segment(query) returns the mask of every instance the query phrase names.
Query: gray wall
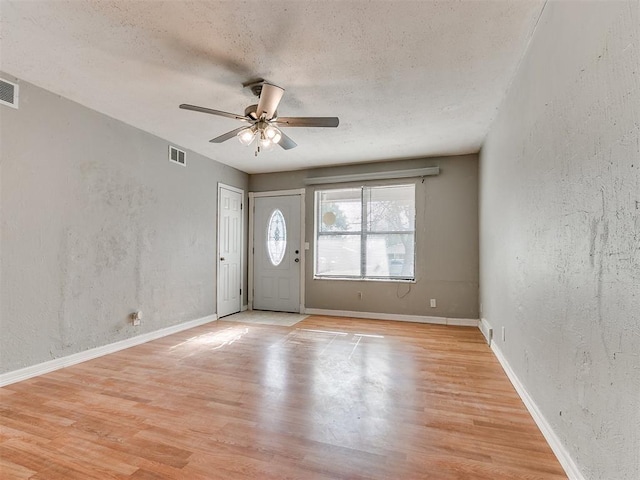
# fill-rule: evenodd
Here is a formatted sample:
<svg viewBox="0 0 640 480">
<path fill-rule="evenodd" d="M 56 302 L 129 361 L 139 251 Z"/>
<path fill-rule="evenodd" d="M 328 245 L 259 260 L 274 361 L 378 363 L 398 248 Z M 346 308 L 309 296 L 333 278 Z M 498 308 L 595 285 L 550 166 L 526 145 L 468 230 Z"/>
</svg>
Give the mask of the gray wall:
<svg viewBox="0 0 640 480">
<path fill-rule="evenodd" d="M 478 318 L 478 157 L 474 155 L 408 160 L 266 174 L 250 175 L 249 191 L 259 192 L 303 188 L 305 178 L 369 172 L 419 168 L 427 166 L 440 166 L 441 172 L 439 176 L 426 177 L 424 183 L 419 179 L 401 179 L 393 182 L 416 182 L 416 243 L 416 284 L 387 282 L 324 280 L 313 280 L 314 215 L 313 202 L 315 189 L 328 186 L 306 187 L 306 240 L 312 246 L 306 257 L 306 291 L 305 306 L 309 308 L 459 318 Z M 429 308 L 429 298 L 437 299 L 437 308 Z M 344 183 L 334 186 L 350 186 Z M 362 299 L 357 295 L 362 291 Z"/>
<path fill-rule="evenodd" d="M 188 151 L 186 168 L 167 162 L 167 142 L 27 83 L 20 82 L 20 110 L 0 106 L 1 250 L 0 345 L 2 373 L 216 313 L 216 216 L 218 180 L 247 190 L 248 175 Z M 128 315 L 139 308 L 145 314 L 141 327 L 132 327 Z"/>
<path fill-rule="evenodd" d="M 480 197 L 481 300 L 485 317 L 497 332 L 497 345 L 587 479 L 640 479 L 640 27 L 638 1 L 621 2 L 548 2 L 528 51 L 481 152 Z M 506 327 L 506 341 L 500 339 L 501 327 Z"/>
</svg>

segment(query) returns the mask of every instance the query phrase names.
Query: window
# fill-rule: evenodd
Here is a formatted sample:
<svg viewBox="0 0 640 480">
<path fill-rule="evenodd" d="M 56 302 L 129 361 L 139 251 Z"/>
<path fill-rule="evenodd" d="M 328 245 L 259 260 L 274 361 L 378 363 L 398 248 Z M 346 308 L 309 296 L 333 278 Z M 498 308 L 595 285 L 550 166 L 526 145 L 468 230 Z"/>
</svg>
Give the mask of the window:
<svg viewBox="0 0 640 480">
<path fill-rule="evenodd" d="M 415 280 L 415 184 L 403 185 L 348 188 L 316 191 L 315 203 L 316 215 L 315 278 L 345 278 L 370 279 Z"/>
<path fill-rule="evenodd" d="M 282 262 L 286 248 L 286 244 L 287 240 L 286 235 L 286 226 L 284 217 L 282 213 L 279 209 L 275 209 L 271 215 L 267 227 L 267 234 L 266 238 L 268 255 L 272 265 L 277 266 Z"/>
</svg>

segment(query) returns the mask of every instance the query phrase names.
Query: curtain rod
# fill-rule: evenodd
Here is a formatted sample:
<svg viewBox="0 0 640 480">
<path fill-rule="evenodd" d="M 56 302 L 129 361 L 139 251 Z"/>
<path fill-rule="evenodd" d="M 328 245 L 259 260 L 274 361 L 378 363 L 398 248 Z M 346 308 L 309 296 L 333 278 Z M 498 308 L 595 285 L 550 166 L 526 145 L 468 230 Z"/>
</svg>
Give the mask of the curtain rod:
<svg viewBox="0 0 640 480">
<path fill-rule="evenodd" d="M 358 181 L 377 180 L 405 178 L 416 177 L 421 177 L 438 175 L 441 172 L 438 166 L 415 169 L 400 170 L 390 171 L 374 172 L 358 174 L 349 174 L 332 176 L 318 177 L 309 177 L 305 179 L 305 185 L 316 185 L 334 183 L 341 183 Z"/>
</svg>

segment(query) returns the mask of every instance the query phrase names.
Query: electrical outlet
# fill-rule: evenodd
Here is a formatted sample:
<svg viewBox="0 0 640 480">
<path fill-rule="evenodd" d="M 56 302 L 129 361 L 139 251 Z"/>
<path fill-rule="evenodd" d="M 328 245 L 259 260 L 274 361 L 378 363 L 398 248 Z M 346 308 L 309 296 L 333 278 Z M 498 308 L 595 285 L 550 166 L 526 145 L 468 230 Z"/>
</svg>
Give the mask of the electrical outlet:
<svg viewBox="0 0 640 480">
<path fill-rule="evenodd" d="M 430 307 L 432 308 L 436 308 L 436 299 L 430 299 Z"/>
<path fill-rule="evenodd" d="M 360 291 L 358 291 L 357 294 L 359 299 L 362 300 L 363 297 L 363 293 Z"/>
<path fill-rule="evenodd" d="M 141 324 L 142 316 L 142 312 L 140 311 L 136 311 L 131 314 L 132 324 L 134 326 L 140 326 Z"/>
<path fill-rule="evenodd" d="M 506 327 L 502 326 L 501 331 L 501 337 L 503 342 L 507 341 L 506 340 Z"/>
</svg>

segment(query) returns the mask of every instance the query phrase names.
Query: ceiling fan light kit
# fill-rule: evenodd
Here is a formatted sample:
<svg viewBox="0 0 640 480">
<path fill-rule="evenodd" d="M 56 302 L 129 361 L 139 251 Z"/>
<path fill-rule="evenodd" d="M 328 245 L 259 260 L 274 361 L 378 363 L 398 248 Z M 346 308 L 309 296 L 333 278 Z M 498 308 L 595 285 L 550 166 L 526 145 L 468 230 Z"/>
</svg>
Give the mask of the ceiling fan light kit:
<svg viewBox="0 0 640 480">
<path fill-rule="evenodd" d="M 261 151 L 269 149 L 277 145 L 286 150 L 293 148 L 298 145 L 278 127 L 337 127 L 339 123 L 338 117 L 277 117 L 277 108 L 284 93 L 284 89 L 261 79 L 242 85 L 249 88 L 259 99 L 258 104 L 247 106 L 244 116 L 189 104 L 180 104 L 180 108 L 239 120 L 250 124 L 250 126 L 241 127 L 209 140 L 213 143 L 221 143 L 235 136 L 243 145 L 250 146 L 257 137 L 255 156 Z"/>
<path fill-rule="evenodd" d="M 278 144 L 282 138 L 282 134 L 281 132 L 278 128 L 271 125 L 269 125 L 264 129 L 264 133 L 265 137 L 275 144 Z"/>
<path fill-rule="evenodd" d="M 254 132 L 253 127 L 248 127 L 241 130 L 239 131 L 237 135 L 238 139 L 243 145 L 248 146 L 252 143 L 256 135 L 255 130 Z"/>
<path fill-rule="evenodd" d="M 237 134 L 238 139 L 244 146 L 250 146 L 257 136 L 258 141 L 256 153 L 261 150 L 266 150 L 271 149 L 274 145 L 279 144 L 282 139 L 282 132 L 276 127 L 265 121 L 259 121 L 250 127 L 242 128 Z"/>
</svg>

